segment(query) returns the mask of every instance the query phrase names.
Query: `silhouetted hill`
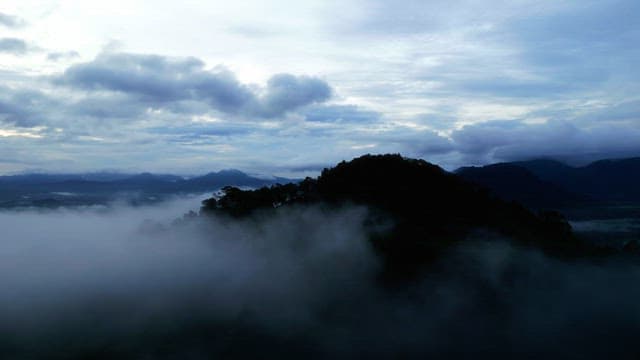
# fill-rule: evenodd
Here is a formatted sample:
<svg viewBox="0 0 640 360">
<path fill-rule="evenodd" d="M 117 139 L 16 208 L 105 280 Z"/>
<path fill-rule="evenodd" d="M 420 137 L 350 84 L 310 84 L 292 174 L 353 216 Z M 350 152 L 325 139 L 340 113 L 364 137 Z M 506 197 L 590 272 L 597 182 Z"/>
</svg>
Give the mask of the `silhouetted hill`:
<svg viewBox="0 0 640 360">
<path fill-rule="evenodd" d="M 233 169 L 228 169 L 210 173 L 205 175 L 193 178 L 185 181 L 185 187 L 194 190 L 206 191 L 210 189 L 217 189 L 231 185 L 239 187 L 254 187 L 252 188 L 279 183 L 288 183 L 296 180 L 276 177 L 274 178 L 259 178 L 251 176 L 241 171 Z"/>
<path fill-rule="evenodd" d="M 577 169 L 577 176 L 573 178 L 574 182 L 570 183 L 567 182 L 565 186 L 573 186 L 585 193 L 606 200 L 632 201 L 640 200 L 640 162 L 640 158 L 629 158 L 631 159 L 609 160 L 603 160 L 592 163 L 585 167 Z"/>
<path fill-rule="evenodd" d="M 179 182 L 185 179 L 179 176 L 174 175 L 162 174 L 154 174 L 146 172 L 121 179 L 115 179 L 112 181 L 117 182 L 134 183 L 139 182 L 137 183 L 160 182 Z"/>
<path fill-rule="evenodd" d="M 601 160 L 582 167 L 572 167 L 553 160 L 537 160 L 489 165 L 475 169 L 471 174 L 467 168 L 461 168 L 457 172 L 464 176 L 476 181 L 498 193 L 510 198 L 516 198 L 529 190 L 528 186 L 532 186 L 530 195 L 537 194 L 552 201 L 555 195 L 558 200 L 555 205 L 565 205 L 571 202 L 571 194 L 580 194 L 581 198 L 600 201 L 640 201 L 640 169 L 640 158 L 631 158 L 616 160 Z M 540 180 L 555 185 L 555 189 L 545 184 L 546 190 L 541 186 L 536 186 L 530 181 L 520 184 L 522 177 L 510 178 L 514 174 L 496 172 L 496 165 L 524 168 Z M 511 182 L 513 184 L 505 189 L 500 189 Z"/>
<path fill-rule="evenodd" d="M 568 191 L 549 181 L 543 181 L 526 168 L 512 163 L 504 163 L 478 167 L 466 167 L 458 169 L 455 173 L 470 181 L 485 186 L 498 196 L 506 200 L 516 201 L 532 208 L 559 208 L 589 202 L 589 197 Z M 556 173 L 563 172 L 562 164 L 553 162 L 542 161 L 530 164 L 545 170 L 554 166 Z"/>
<path fill-rule="evenodd" d="M 508 163 L 507 164 L 518 166 L 526 169 L 540 179 L 557 184 L 562 184 L 564 179 L 571 176 L 575 172 L 575 168 L 555 160 L 545 159 L 536 159 L 538 160 L 523 161 Z"/>
<path fill-rule="evenodd" d="M 298 184 L 279 185 L 246 192 L 236 188 L 224 188 L 225 195 L 219 199 L 211 198 L 203 202 L 202 214 L 215 213 L 239 217 L 246 216 L 258 210 L 269 211 L 281 206 L 294 206 L 298 204 L 328 204 L 333 207 L 348 204 L 366 205 L 372 210 L 369 222 L 375 230 L 371 235 L 374 246 L 385 259 L 392 275 L 411 273 L 420 264 L 427 263 L 452 244 L 467 239 L 472 233 L 487 232 L 503 235 L 523 245 L 538 247 L 546 252 L 563 256 L 584 255 L 598 251 L 575 239 L 568 224 L 560 214 L 553 212 L 534 214 L 517 203 L 504 201 L 491 195 L 484 189 L 425 161 L 404 158 L 399 155 L 366 155 L 324 170 L 317 179 L 308 178 Z M 378 231 L 384 223 L 392 223 L 385 231 Z"/>
</svg>

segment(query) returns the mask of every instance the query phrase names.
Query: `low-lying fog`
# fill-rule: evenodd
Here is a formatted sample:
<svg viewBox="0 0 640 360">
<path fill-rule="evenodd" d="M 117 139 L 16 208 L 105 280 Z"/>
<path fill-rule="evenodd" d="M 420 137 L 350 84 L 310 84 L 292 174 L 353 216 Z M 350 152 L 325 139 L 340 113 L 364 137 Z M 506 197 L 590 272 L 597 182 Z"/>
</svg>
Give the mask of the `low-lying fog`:
<svg viewBox="0 0 640 360">
<path fill-rule="evenodd" d="M 574 231 L 583 232 L 605 232 L 603 233 L 612 232 L 635 233 L 640 233 L 640 219 L 632 218 L 618 218 L 614 219 L 603 219 L 579 221 L 572 221 L 571 225 Z"/>
<path fill-rule="evenodd" d="M 170 226 L 173 220 L 198 207 L 200 198 L 187 198 L 148 207 L 126 207 L 0 212 L 0 354 L 2 358 L 208 358 L 214 355 L 229 358 L 256 355 L 290 357 L 417 357 L 434 354 L 449 358 L 485 355 L 530 358 L 561 355 L 566 358 L 633 357 L 640 353 L 635 346 L 640 329 L 640 274 L 638 266 L 625 263 L 567 263 L 546 257 L 535 251 L 511 247 L 506 240 L 476 240 L 452 250 L 421 281 L 395 289 L 382 289 L 375 280 L 381 264 L 367 243 L 364 220 L 368 210 L 356 206 L 335 210 L 318 207 L 281 209 L 274 215 L 261 215 L 237 222 L 213 217 Z"/>
</svg>

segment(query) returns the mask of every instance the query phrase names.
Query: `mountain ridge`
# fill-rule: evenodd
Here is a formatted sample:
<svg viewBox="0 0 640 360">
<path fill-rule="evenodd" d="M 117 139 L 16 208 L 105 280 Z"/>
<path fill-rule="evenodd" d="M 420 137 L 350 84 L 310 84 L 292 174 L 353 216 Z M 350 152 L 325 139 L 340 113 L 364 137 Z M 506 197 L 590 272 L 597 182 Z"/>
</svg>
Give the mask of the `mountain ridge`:
<svg viewBox="0 0 640 360">
<path fill-rule="evenodd" d="M 597 248 L 574 237 L 567 221 L 558 212 L 545 212 L 535 213 L 515 202 L 509 202 L 493 196 L 484 188 L 423 160 L 405 158 L 397 154 L 365 155 L 323 170 L 318 178 L 308 178 L 297 184 L 278 185 L 252 190 L 243 190 L 233 187 L 224 188 L 224 196 L 217 198 L 213 197 L 202 202 L 201 216 L 212 214 L 243 218 L 258 212 L 272 212 L 283 206 L 290 207 L 312 205 L 338 207 L 353 204 L 366 206 L 372 211 L 368 222 L 373 225 L 391 221 L 393 225 L 386 231 L 371 235 L 373 245 L 383 256 L 391 274 L 403 277 L 433 259 L 452 245 L 464 241 L 475 233 L 489 232 L 511 239 L 519 245 L 535 247 L 553 255 L 565 257 L 596 255 L 610 250 Z"/>
<path fill-rule="evenodd" d="M 458 169 L 454 172 L 478 183 L 507 198 L 522 201 L 530 206 L 537 207 L 541 206 L 560 207 L 587 203 L 610 202 L 633 202 L 640 201 L 640 172 L 640 157 L 622 159 L 609 159 L 601 160 L 579 167 L 574 167 L 555 160 L 541 159 L 526 161 L 507 162 L 476 167 L 463 167 Z M 507 174 L 496 172 L 497 166 L 517 168 L 526 170 L 530 181 L 538 182 L 538 186 L 530 189 L 526 186 L 517 186 L 513 177 Z M 523 198 L 520 193 L 531 190 L 530 199 Z M 544 198 L 548 201 L 541 204 L 539 200 Z M 552 199 L 555 192 L 557 201 Z M 503 186 L 510 183 L 515 184 L 511 186 Z"/>
</svg>

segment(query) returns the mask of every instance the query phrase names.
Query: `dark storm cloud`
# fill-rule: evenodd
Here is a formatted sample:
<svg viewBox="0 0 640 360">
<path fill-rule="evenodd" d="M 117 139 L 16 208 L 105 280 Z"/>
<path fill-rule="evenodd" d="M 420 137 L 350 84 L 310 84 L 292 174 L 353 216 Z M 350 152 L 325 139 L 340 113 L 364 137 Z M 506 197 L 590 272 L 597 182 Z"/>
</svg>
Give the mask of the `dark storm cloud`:
<svg viewBox="0 0 640 360">
<path fill-rule="evenodd" d="M 8 53 L 16 55 L 21 55 L 27 52 L 29 47 L 25 41 L 21 39 L 15 38 L 0 38 L 0 53 Z"/>
<path fill-rule="evenodd" d="M 9 28 L 17 28 L 21 27 L 25 25 L 25 21 L 19 17 L 0 12 L 0 25 L 2 25 Z"/>
<path fill-rule="evenodd" d="M 56 83 L 92 91 L 106 90 L 128 94 L 153 103 L 158 107 L 164 107 L 176 102 L 191 100 L 206 103 L 213 109 L 227 114 L 266 118 L 278 117 L 304 106 L 328 100 L 331 95 L 331 89 L 327 83 L 317 78 L 302 76 L 298 77 L 288 74 L 281 74 L 273 76 L 262 93 L 258 92 L 249 86 L 239 82 L 231 71 L 221 68 L 206 70 L 202 61 L 194 58 L 173 59 L 154 55 L 116 54 L 100 55 L 92 62 L 74 65 L 67 69 L 63 75 L 55 79 Z"/>
</svg>

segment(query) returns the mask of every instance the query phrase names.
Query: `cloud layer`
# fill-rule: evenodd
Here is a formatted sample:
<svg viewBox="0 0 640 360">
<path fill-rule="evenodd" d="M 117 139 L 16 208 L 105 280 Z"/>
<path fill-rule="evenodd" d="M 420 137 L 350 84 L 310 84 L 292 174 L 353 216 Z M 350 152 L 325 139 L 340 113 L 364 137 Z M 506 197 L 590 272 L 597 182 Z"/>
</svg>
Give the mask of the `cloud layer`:
<svg viewBox="0 0 640 360">
<path fill-rule="evenodd" d="M 157 107 L 167 106 L 173 103 L 191 100 L 205 103 L 213 109 L 226 114 L 234 115 L 238 114 L 250 117 L 272 118 L 280 116 L 304 106 L 329 100 L 332 91 L 327 83 L 318 78 L 280 74 L 270 78 L 265 89 L 259 92 L 238 81 L 233 73 L 223 68 L 205 70 L 203 62 L 194 58 L 172 59 L 155 55 L 110 54 L 100 56 L 91 62 L 73 65 L 54 81 L 58 83 L 89 91 L 107 90 L 135 96 L 141 101 Z"/>
<path fill-rule="evenodd" d="M 99 7 L 99 17 L 91 1 L 80 4 L 39 3 L 25 0 L 22 7 L 7 7 L 0 20 L 7 33 L 0 42 L 0 86 L 0 135 L 5 141 L 0 147 L 4 154 L 26 154 L 24 158 L 0 163 L 0 172 L 19 171 L 34 167 L 75 171 L 109 167 L 200 173 L 228 166 L 263 172 L 286 168 L 297 169 L 329 164 L 367 152 L 399 152 L 437 162 L 447 167 L 542 156 L 579 162 L 608 157 L 637 156 L 639 139 L 638 90 L 638 5 L 632 0 L 539 3 L 532 0 L 514 2 L 462 0 L 425 2 L 405 0 L 392 3 L 355 1 L 348 4 L 314 0 L 303 3 L 281 0 L 267 7 L 256 0 L 226 6 L 224 10 L 206 4 L 178 9 L 171 1 L 129 4 L 116 1 Z"/>
</svg>

